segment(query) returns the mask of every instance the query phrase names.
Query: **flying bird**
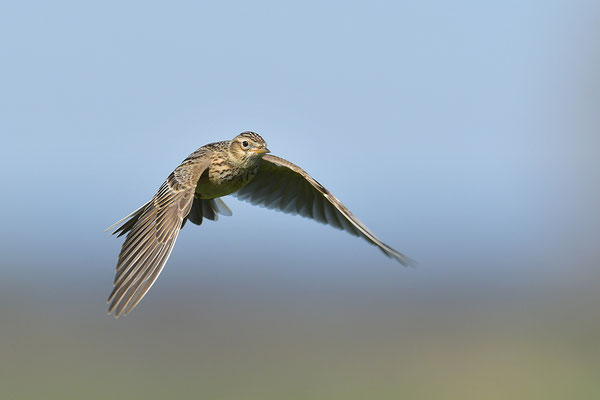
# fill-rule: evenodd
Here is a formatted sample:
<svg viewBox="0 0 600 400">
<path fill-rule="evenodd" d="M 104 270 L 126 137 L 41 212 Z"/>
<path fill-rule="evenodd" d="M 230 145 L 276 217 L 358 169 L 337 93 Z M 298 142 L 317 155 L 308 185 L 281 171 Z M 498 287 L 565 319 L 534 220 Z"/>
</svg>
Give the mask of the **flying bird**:
<svg viewBox="0 0 600 400">
<path fill-rule="evenodd" d="M 389 256 L 404 265 L 412 264 L 412 260 L 381 241 L 364 225 L 330 192 L 301 168 L 282 158 L 271 155 L 262 136 L 246 130 L 231 140 L 217 142 L 205 145 L 188 156 L 168 177 L 151 200 L 129 215 L 111 226 L 108 230 L 122 223 L 112 234 L 127 235 L 118 258 L 113 289 L 108 299 L 110 313 L 114 312 L 115 317 L 129 313 L 142 299 L 159 276 L 172 250 L 180 230 L 188 220 L 199 226 L 204 218 L 216 221 L 218 214 L 229 216 L 233 214 L 220 197 L 231 194 L 250 203 L 310 218 L 362 237 Z"/>
</svg>

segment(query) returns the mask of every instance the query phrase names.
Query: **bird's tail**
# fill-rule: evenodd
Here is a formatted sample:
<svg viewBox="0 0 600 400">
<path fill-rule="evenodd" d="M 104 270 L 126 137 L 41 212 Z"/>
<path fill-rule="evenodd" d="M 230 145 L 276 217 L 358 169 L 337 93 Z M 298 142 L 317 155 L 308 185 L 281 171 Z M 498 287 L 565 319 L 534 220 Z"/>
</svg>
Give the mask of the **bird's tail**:
<svg viewBox="0 0 600 400">
<path fill-rule="evenodd" d="M 194 198 L 190 211 L 184 221 L 182 227 L 188 219 L 193 223 L 197 225 L 201 224 L 204 218 L 215 221 L 218 219 L 218 214 L 227 216 L 231 216 L 232 212 L 224 202 L 224 201 L 219 198 L 209 199 L 202 199 Z"/>
<path fill-rule="evenodd" d="M 189 213 L 183 221 L 182 226 L 183 227 L 188 219 L 193 223 L 199 226 L 205 218 L 215 221 L 218 219 L 218 214 L 227 216 L 231 216 L 232 212 L 226 204 L 220 198 L 208 199 L 201 199 L 195 198 Z M 109 231 L 118 225 L 122 223 L 112 234 L 119 237 L 125 234 L 131 230 L 149 204 L 148 202 L 130 214 L 108 227 L 105 231 Z"/>
</svg>

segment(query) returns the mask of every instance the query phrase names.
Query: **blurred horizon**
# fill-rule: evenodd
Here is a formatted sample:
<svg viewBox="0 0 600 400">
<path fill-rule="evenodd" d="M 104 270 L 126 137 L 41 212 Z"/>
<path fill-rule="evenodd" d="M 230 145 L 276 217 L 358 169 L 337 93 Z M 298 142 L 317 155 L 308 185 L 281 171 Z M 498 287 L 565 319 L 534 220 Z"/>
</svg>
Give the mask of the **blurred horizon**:
<svg viewBox="0 0 600 400">
<path fill-rule="evenodd" d="M 596 398 L 600 392 L 597 364 L 600 359 L 599 286 L 600 115 L 600 7 L 595 1 L 551 2 L 311 2 L 300 4 L 225 2 L 126 3 L 33 2 L 0 4 L 0 133 L 0 176 L 5 186 L 0 289 L 0 313 L 5 322 L 0 342 L 0 397 L 5 398 L 207 397 L 224 399 L 317 398 L 535 399 Z M 119 320 L 105 314 L 121 241 L 103 230 L 147 201 L 181 160 L 203 144 L 230 139 L 246 129 L 263 135 L 272 153 L 298 164 L 339 198 L 378 238 L 418 262 L 417 268 L 404 268 L 363 240 L 310 220 L 279 213 L 226 197 L 234 216 L 183 227 L 167 265 L 154 287 L 131 314 Z"/>
</svg>

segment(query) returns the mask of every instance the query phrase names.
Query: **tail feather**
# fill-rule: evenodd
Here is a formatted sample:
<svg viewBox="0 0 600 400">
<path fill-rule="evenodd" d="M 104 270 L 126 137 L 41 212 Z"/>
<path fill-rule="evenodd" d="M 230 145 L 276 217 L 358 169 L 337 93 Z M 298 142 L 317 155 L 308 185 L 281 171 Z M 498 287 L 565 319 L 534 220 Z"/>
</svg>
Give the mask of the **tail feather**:
<svg viewBox="0 0 600 400">
<path fill-rule="evenodd" d="M 201 200 L 197 201 L 201 204 L 202 214 L 203 212 L 203 217 L 214 221 L 218 220 L 218 215 L 216 211 L 214 209 L 212 205 L 212 201 L 210 200 L 206 201 Z"/>
<path fill-rule="evenodd" d="M 184 221 L 188 220 L 197 225 L 201 225 L 203 218 L 206 218 L 214 221 L 218 220 L 218 214 L 227 216 L 231 216 L 232 212 L 220 198 L 210 199 L 201 199 L 195 198 L 189 213 Z"/>
<path fill-rule="evenodd" d="M 214 208 L 217 213 L 226 216 L 232 216 L 232 212 L 226 204 L 221 198 L 215 198 L 211 200 L 211 201 Z"/>
<path fill-rule="evenodd" d="M 216 221 L 219 214 L 231 217 L 232 213 L 224 201 L 219 198 L 211 199 L 199 199 L 195 198 L 189 213 L 183 221 L 182 226 L 183 227 L 188 219 L 193 223 L 200 226 L 204 218 Z M 117 234 L 117 238 L 130 231 L 136 223 L 149 203 L 146 203 L 130 214 L 116 222 L 104 231 L 107 231 L 122 223 L 115 231 L 111 233 L 113 235 Z"/>
</svg>

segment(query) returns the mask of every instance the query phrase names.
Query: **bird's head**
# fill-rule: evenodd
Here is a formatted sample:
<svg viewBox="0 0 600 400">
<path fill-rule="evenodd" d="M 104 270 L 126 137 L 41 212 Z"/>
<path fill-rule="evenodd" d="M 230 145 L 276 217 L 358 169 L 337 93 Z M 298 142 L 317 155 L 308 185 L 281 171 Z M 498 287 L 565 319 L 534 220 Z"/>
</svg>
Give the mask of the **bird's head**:
<svg viewBox="0 0 600 400">
<path fill-rule="evenodd" d="M 257 162 L 265 153 L 269 153 L 270 151 L 266 146 L 264 139 L 256 133 L 247 131 L 236 136 L 231 142 L 229 149 L 231 155 L 238 164 L 251 164 Z"/>
</svg>

